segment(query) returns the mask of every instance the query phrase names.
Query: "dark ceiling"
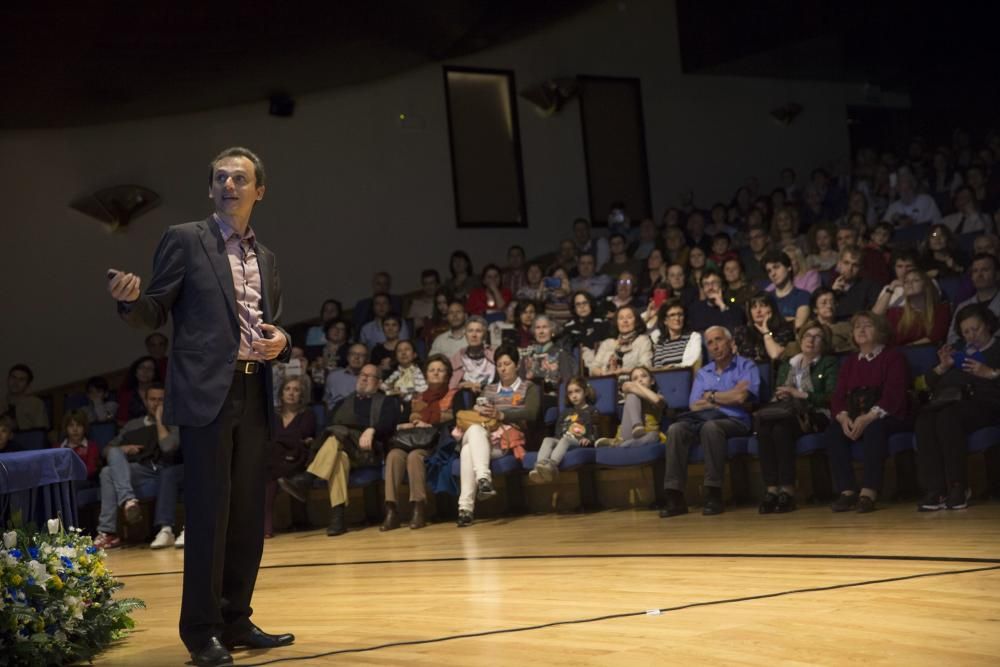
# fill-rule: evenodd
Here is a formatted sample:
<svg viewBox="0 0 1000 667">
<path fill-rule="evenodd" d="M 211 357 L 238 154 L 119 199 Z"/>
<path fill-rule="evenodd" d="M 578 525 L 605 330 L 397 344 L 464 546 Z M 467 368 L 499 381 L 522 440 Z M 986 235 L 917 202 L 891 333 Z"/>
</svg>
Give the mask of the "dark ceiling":
<svg viewBox="0 0 1000 667">
<path fill-rule="evenodd" d="M 320 4 L 293 2 L 194 3 L 189 0 L 118 2 L 7 3 L 0 27 L 0 80 L 4 93 L 0 114 L 0 128 L 60 127 L 110 122 L 188 112 L 265 100 L 278 93 L 294 96 L 379 78 L 433 61 L 452 59 L 514 39 L 604 0 L 432 0 L 418 3 L 383 0 L 337 0 Z M 1000 103 L 996 65 L 1000 51 L 1000 3 L 861 0 L 676 0 L 683 67 L 686 73 L 852 81 L 910 94 L 915 107 L 970 107 L 991 115 Z M 613 0 L 624 5 L 668 0 Z"/>
<path fill-rule="evenodd" d="M 0 28 L 0 84 L 4 90 L 0 128 L 58 127 L 100 123 L 202 110 L 267 99 L 277 93 L 297 95 L 383 77 L 427 62 L 459 57 L 521 36 L 593 4 L 595 0 L 443 0 L 400 2 L 385 0 L 338 0 L 322 3 L 244 1 L 228 3 L 153 0 L 140 2 L 6 3 Z"/>
</svg>

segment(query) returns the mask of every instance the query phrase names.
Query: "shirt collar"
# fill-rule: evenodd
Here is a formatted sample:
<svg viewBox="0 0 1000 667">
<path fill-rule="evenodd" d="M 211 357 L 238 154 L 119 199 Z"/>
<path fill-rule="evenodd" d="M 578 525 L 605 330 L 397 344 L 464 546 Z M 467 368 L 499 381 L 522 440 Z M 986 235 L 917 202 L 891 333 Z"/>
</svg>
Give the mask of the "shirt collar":
<svg viewBox="0 0 1000 667">
<path fill-rule="evenodd" d="M 224 241 L 228 241 L 233 236 L 238 234 L 234 228 L 227 223 L 217 214 L 213 214 L 213 218 L 220 230 Z M 255 232 L 250 226 L 239 240 L 246 241 L 252 246 L 255 244 Z"/>
<path fill-rule="evenodd" d="M 871 353 L 866 354 L 859 352 L 857 357 L 859 361 L 862 360 L 873 361 L 884 349 L 884 345 L 877 345 Z"/>
</svg>

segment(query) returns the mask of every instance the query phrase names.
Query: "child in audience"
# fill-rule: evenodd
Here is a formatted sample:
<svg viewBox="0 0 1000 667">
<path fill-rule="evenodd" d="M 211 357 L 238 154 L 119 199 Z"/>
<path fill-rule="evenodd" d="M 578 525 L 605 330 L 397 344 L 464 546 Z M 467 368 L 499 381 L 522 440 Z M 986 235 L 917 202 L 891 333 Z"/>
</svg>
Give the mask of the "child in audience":
<svg viewBox="0 0 1000 667">
<path fill-rule="evenodd" d="M 424 376 L 419 366 L 415 349 L 411 341 L 407 340 L 400 340 L 395 347 L 395 356 L 397 367 L 386 379 L 381 386 L 382 391 L 389 395 L 396 395 L 405 403 L 412 401 L 413 397 L 426 391 L 428 386 Z"/>
<path fill-rule="evenodd" d="M 725 232 L 719 232 L 712 237 L 711 252 L 709 258 L 717 267 L 722 267 L 728 259 L 738 259 L 738 254 L 732 247 L 732 243 L 730 235 Z"/>
<path fill-rule="evenodd" d="M 89 423 L 96 423 L 113 421 L 118 411 L 118 403 L 110 398 L 109 385 L 106 379 L 100 376 L 95 376 L 88 379 L 86 387 L 86 395 L 89 403 L 82 408 Z"/>
<path fill-rule="evenodd" d="M 665 400 L 659 395 L 657 385 L 649 368 L 641 366 L 633 369 L 629 376 L 629 380 L 622 384 L 621 391 L 625 397 L 621 423 L 615 438 L 601 438 L 596 441 L 596 446 L 637 447 L 657 442 L 665 442 L 665 437 L 660 431 L 660 424 Z"/>
<path fill-rule="evenodd" d="M 547 437 L 543 440 L 534 469 L 529 472 L 529 480 L 535 483 L 550 482 L 558 478 L 558 465 L 568 451 L 577 447 L 592 446 L 595 440 L 595 422 L 598 414 L 593 405 L 596 399 L 594 389 L 581 377 L 575 377 L 568 381 L 566 392 L 566 405 L 568 409 L 562 416 L 555 431 L 562 437 Z"/>
<path fill-rule="evenodd" d="M 86 414 L 81 409 L 69 413 L 63 418 L 62 431 L 65 437 L 61 443 L 53 443 L 52 448 L 67 448 L 72 450 L 79 456 L 86 466 L 87 472 L 87 479 L 74 483 L 76 489 L 97 487 L 98 483 L 97 477 L 100 460 L 100 453 L 98 445 L 86 437 L 88 422 Z"/>
</svg>

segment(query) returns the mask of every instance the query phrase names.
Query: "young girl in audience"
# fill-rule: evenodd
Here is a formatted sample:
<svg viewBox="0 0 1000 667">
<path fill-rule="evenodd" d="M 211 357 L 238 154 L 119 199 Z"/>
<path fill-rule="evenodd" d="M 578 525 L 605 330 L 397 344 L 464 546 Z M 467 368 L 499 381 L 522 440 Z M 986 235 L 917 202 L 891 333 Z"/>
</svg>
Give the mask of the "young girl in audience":
<svg viewBox="0 0 1000 667">
<path fill-rule="evenodd" d="M 419 366 L 415 348 L 409 340 L 399 340 L 395 347 L 395 359 L 398 367 L 386 379 L 381 386 L 382 391 L 390 395 L 399 396 L 404 403 L 409 403 L 414 396 L 422 393 L 427 390 L 427 383 Z"/>
<path fill-rule="evenodd" d="M 434 299 L 434 308 L 432 316 L 424 322 L 420 335 L 425 344 L 425 349 L 429 350 L 433 344 L 434 340 L 441 334 L 449 331 L 450 327 L 448 323 L 447 316 L 449 305 L 449 297 L 447 292 L 443 289 L 439 289 L 436 293 Z"/>
<path fill-rule="evenodd" d="M 831 269 L 837 264 L 839 256 L 835 246 L 835 229 L 827 223 L 821 223 L 812 226 L 809 231 L 809 239 L 810 253 L 806 261 L 808 268 L 820 271 L 826 271 Z"/>
<path fill-rule="evenodd" d="M 688 280 L 690 284 L 696 287 L 700 285 L 700 280 L 703 273 L 708 267 L 716 271 L 715 263 L 709 261 L 704 250 L 697 246 L 691 248 L 688 254 Z"/>
<path fill-rule="evenodd" d="M 906 274 L 903 283 L 904 300 L 902 306 L 890 307 L 885 314 L 889 326 L 892 342 L 896 345 L 940 344 L 946 339 L 950 318 L 950 308 L 948 303 L 940 301 L 938 290 L 924 272 L 914 268 Z"/>
<path fill-rule="evenodd" d="M 736 251 L 732 249 L 732 243 L 730 235 L 725 232 L 720 232 L 713 235 L 712 239 L 710 260 L 717 266 L 721 267 L 729 259 L 734 259 L 738 257 Z"/>
<path fill-rule="evenodd" d="M 621 390 L 625 397 L 621 423 L 615 438 L 601 438 L 596 441 L 596 446 L 634 447 L 667 441 L 659 429 L 665 400 L 659 395 L 657 386 L 649 367 L 641 366 L 633 369 L 629 375 L 629 380 L 621 385 Z"/>
<path fill-rule="evenodd" d="M 51 445 L 55 448 L 65 448 L 73 450 L 85 464 L 87 471 L 87 479 L 73 483 L 76 490 L 91 488 L 98 486 L 97 476 L 100 462 L 100 453 L 98 445 L 86 437 L 88 422 L 86 414 L 79 410 L 68 413 L 63 419 L 62 431 L 65 436 L 63 442 Z"/>
<path fill-rule="evenodd" d="M 961 275 L 965 270 L 965 257 L 958 245 L 957 240 L 949 228 L 942 224 L 933 224 L 930 229 L 928 235 L 922 246 L 921 259 L 920 263 L 927 276 L 934 278 L 941 278 Z"/>
<path fill-rule="evenodd" d="M 574 448 L 592 446 L 596 439 L 595 423 L 598 414 L 593 405 L 596 399 L 594 389 L 581 377 L 574 377 L 568 381 L 566 392 L 566 405 L 568 409 L 562 415 L 555 431 L 560 437 L 547 437 L 543 439 L 534 468 L 529 473 L 529 480 L 535 483 L 550 482 L 558 477 L 558 466 L 567 452 Z"/>
</svg>

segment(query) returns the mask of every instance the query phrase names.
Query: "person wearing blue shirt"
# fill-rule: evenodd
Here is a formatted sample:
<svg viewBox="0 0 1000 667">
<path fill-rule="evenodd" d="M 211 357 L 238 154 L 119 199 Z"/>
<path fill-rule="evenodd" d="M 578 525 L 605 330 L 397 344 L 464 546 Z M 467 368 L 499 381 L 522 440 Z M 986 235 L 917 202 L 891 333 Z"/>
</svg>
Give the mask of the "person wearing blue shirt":
<svg viewBox="0 0 1000 667">
<path fill-rule="evenodd" d="M 764 266 L 771 284 L 766 290 L 774 292 L 781 316 L 786 320 L 795 324 L 796 330 L 808 319 L 810 308 L 810 293 L 795 286 L 791 258 L 784 251 L 771 251 L 764 257 Z"/>
<path fill-rule="evenodd" d="M 732 332 L 722 326 L 713 326 L 706 330 L 704 338 L 711 361 L 695 375 L 689 400 L 690 412 L 681 415 L 669 428 L 667 434 L 665 483 L 667 505 L 659 514 L 664 518 L 688 513 L 684 495 L 687 479 L 687 467 L 691 447 L 699 443 L 703 446 L 705 464 L 704 484 L 706 497 L 703 509 L 703 515 L 715 515 L 723 512 L 722 490 L 727 454 L 727 438 L 750 435 L 751 419 L 748 407 L 759 396 L 760 378 L 757 365 L 749 359 L 736 355 Z"/>
</svg>

